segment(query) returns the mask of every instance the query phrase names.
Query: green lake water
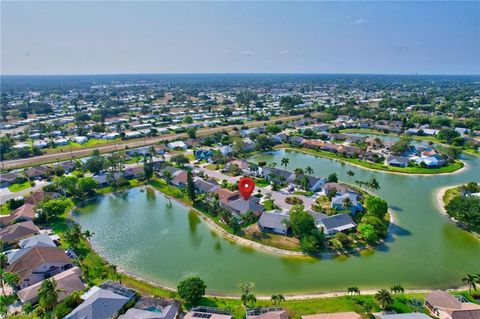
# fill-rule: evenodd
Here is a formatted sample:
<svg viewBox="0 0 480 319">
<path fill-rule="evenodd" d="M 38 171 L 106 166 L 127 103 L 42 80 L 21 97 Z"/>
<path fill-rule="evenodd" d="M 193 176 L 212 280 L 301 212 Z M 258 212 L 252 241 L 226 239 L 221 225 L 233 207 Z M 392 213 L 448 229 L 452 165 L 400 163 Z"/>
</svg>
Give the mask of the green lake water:
<svg viewBox="0 0 480 319">
<path fill-rule="evenodd" d="M 448 218 L 440 213 L 436 203 L 436 192 L 440 187 L 474 181 L 480 182 L 480 157 L 465 157 L 466 168 L 458 174 L 434 176 L 416 176 L 396 175 L 370 171 L 332 160 L 299 153 L 281 150 L 255 157 L 257 161 L 278 162 L 283 156 L 290 159 L 289 169 L 311 166 L 317 176 L 327 176 L 333 172 L 337 173 L 340 180 L 350 182 L 346 172 L 351 169 L 356 174 L 352 179 L 365 180 L 374 177 L 379 180 L 381 188 L 376 194 L 388 201 L 395 219 L 391 234 L 386 243 L 373 250 L 356 255 L 331 259 L 290 258 L 267 254 L 233 244 L 217 236 L 187 207 L 165 198 L 161 193 L 136 189 L 120 194 L 104 196 L 80 209 L 73 216 L 84 228 L 94 232 L 93 243 L 102 256 L 111 262 L 128 271 L 144 278 L 173 287 L 187 275 L 198 275 L 206 281 L 209 293 L 238 293 L 236 283 L 241 280 L 255 281 L 258 294 L 284 293 L 311 293 L 336 290 L 343 291 L 350 286 L 357 286 L 362 289 L 388 287 L 397 283 L 407 288 L 447 288 L 461 285 L 461 279 L 466 273 L 480 273 L 480 240 L 455 226 Z"/>
</svg>

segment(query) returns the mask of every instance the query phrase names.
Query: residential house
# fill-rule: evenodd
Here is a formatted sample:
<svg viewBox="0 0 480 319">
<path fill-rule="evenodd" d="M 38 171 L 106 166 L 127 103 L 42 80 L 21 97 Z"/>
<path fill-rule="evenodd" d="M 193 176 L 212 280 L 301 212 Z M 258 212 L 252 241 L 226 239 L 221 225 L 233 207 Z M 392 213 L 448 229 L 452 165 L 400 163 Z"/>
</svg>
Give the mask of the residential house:
<svg viewBox="0 0 480 319">
<path fill-rule="evenodd" d="M 81 272 L 80 268 L 75 266 L 60 273 L 53 276 L 51 279 L 55 280 L 57 285 L 58 293 L 58 301 L 61 301 L 72 294 L 73 292 L 78 291 L 85 289 L 85 285 L 81 279 Z M 38 300 L 38 293 L 43 281 L 41 281 L 16 292 L 21 302 L 24 303 L 28 302 L 34 305 Z"/>
<path fill-rule="evenodd" d="M 355 222 L 352 219 L 349 214 L 339 214 L 331 216 L 324 218 L 320 221 L 320 226 L 323 230 L 326 235 L 329 236 L 336 234 L 338 232 L 342 232 L 350 230 L 355 228 L 356 226 Z"/>
<path fill-rule="evenodd" d="M 280 210 L 273 210 L 271 211 L 267 211 L 262 213 L 258 222 L 258 225 L 262 231 L 275 233 L 285 235 L 287 234 L 288 230 L 287 222 L 289 221 L 289 214 Z"/>
<path fill-rule="evenodd" d="M 307 190 L 311 190 L 309 191 L 315 192 L 321 189 L 322 185 L 324 185 L 326 181 L 326 179 L 322 178 L 318 178 L 313 176 L 303 175 L 302 174 L 298 175 L 298 176 L 293 173 L 291 173 L 291 175 L 287 178 L 287 182 L 291 185 L 297 185 L 306 186 Z M 306 181 L 306 185 L 302 185 L 304 180 Z"/>
<path fill-rule="evenodd" d="M 18 183 L 22 183 L 27 180 L 26 179 L 25 175 L 22 174 L 18 172 L 12 172 L 4 174 L 0 174 L 0 187 L 7 187 L 13 184 Z"/>
<path fill-rule="evenodd" d="M 198 149 L 194 151 L 194 155 L 196 160 L 204 160 L 206 161 L 210 159 L 214 154 L 214 153 L 212 150 L 208 149 Z"/>
<path fill-rule="evenodd" d="M 337 312 L 335 313 L 325 313 L 310 315 L 304 315 L 300 317 L 303 319 L 362 319 L 361 315 L 355 312 Z"/>
<path fill-rule="evenodd" d="M 185 171 L 180 169 L 176 169 L 172 174 L 171 184 L 178 187 L 182 188 L 186 187 L 188 178 L 188 173 Z"/>
<path fill-rule="evenodd" d="M 326 183 L 322 185 L 321 190 L 326 196 L 329 192 L 334 191 L 338 194 L 342 194 L 347 193 L 357 194 L 356 192 L 347 187 L 343 185 L 338 183 L 330 182 L 331 183 Z"/>
<path fill-rule="evenodd" d="M 27 177 L 28 178 L 32 180 L 40 180 L 46 178 L 51 175 L 52 171 L 49 167 L 43 166 L 37 166 L 35 167 L 31 167 L 25 170 L 24 172 Z"/>
<path fill-rule="evenodd" d="M 80 298 L 85 300 L 63 319 L 107 319 L 116 317 L 123 308 L 125 304 L 134 298 L 136 294 L 136 292 L 117 283 L 113 283 L 109 281 L 99 286 L 94 286 Z"/>
<path fill-rule="evenodd" d="M 20 279 L 18 285 L 22 289 L 46 279 L 71 268 L 73 264 L 63 250 L 56 247 L 35 246 L 12 263 L 7 266 L 6 270 L 18 275 Z"/>
<path fill-rule="evenodd" d="M 127 179 L 131 179 L 143 177 L 145 174 L 144 168 L 141 166 L 131 166 L 133 167 L 126 168 L 124 171 L 124 177 Z"/>
<path fill-rule="evenodd" d="M 224 145 L 226 146 L 222 146 L 219 148 L 219 152 L 220 151 L 222 155 L 227 156 L 231 154 L 232 154 L 233 150 L 233 149 L 231 145 Z"/>
<path fill-rule="evenodd" d="M 69 173 L 76 169 L 76 163 L 73 161 L 65 161 L 67 162 L 62 162 L 55 165 L 54 164 L 54 168 L 59 167 L 61 167 L 64 171 L 65 173 Z"/>
<path fill-rule="evenodd" d="M 358 199 L 358 195 L 357 194 L 349 193 L 342 193 L 344 194 L 339 194 L 332 198 L 331 203 L 331 208 L 341 211 L 348 210 L 352 215 L 356 214 L 358 212 L 363 210 L 363 209 L 362 205 Z M 347 197 L 349 200 L 349 206 L 347 210 L 346 208 L 345 203 L 347 202 Z"/>
<path fill-rule="evenodd" d="M 197 177 L 195 178 L 194 179 L 195 191 L 198 193 L 209 193 L 213 192 L 219 188 L 218 184 L 213 183 L 208 181 L 203 180 L 202 178 Z"/>
<path fill-rule="evenodd" d="M 375 318 L 382 319 L 431 319 L 431 317 L 423 313 L 415 312 L 413 313 L 409 313 L 389 314 L 374 314 Z"/>
<path fill-rule="evenodd" d="M 182 141 L 175 141 L 167 144 L 167 147 L 170 149 L 177 149 L 186 150 L 188 148 L 187 144 L 186 144 Z"/>
<path fill-rule="evenodd" d="M 134 307 L 129 309 L 125 314 L 119 316 L 118 319 L 175 319 L 179 310 L 180 305 L 178 301 L 161 298 L 141 298 L 135 305 Z"/>
<path fill-rule="evenodd" d="M 435 290 L 426 296 L 425 303 L 426 308 L 429 310 L 430 314 L 441 319 L 475 319 L 480 318 L 480 305 L 468 302 L 464 302 L 449 294 L 448 292 L 440 290 Z"/>
<path fill-rule="evenodd" d="M 35 205 L 35 206 L 48 199 L 56 199 L 60 197 L 60 194 L 55 192 L 48 192 L 41 190 L 34 192 L 27 197 L 25 199 L 25 203 Z"/>
<path fill-rule="evenodd" d="M 254 213 L 254 214 L 258 216 L 265 210 L 264 206 L 259 203 L 259 199 L 253 196 L 251 196 L 247 201 L 242 198 L 228 202 L 224 205 L 231 213 L 239 217 L 245 214 L 250 211 Z"/>
<path fill-rule="evenodd" d="M 387 164 L 391 166 L 398 167 L 407 167 L 409 163 L 409 159 L 408 157 L 400 156 L 389 156 L 387 159 Z"/>
<path fill-rule="evenodd" d="M 4 215 L 0 216 L 0 226 L 6 226 L 15 222 L 30 221 L 32 221 L 35 217 L 36 213 L 35 206 L 31 204 L 24 204 L 16 209 L 9 215 Z"/>
<path fill-rule="evenodd" d="M 275 307 L 271 308 L 262 308 L 250 309 L 246 311 L 246 319 L 288 319 L 289 317 L 288 312 L 285 310 L 281 308 Z"/>
<path fill-rule="evenodd" d="M 20 240 L 39 234 L 40 230 L 32 221 L 26 221 L 24 222 L 16 223 L 5 227 L 0 230 L 0 240 L 8 245 L 13 245 L 19 242 Z"/>
<path fill-rule="evenodd" d="M 217 194 L 218 198 L 218 199 L 222 204 L 226 204 L 232 201 L 234 201 L 240 198 L 240 194 L 238 191 L 234 192 L 231 191 L 227 189 L 221 188 L 217 188 L 214 192 Z"/>
<path fill-rule="evenodd" d="M 423 156 L 415 159 L 413 160 L 419 165 L 421 165 L 426 167 L 429 168 L 441 167 L 441 166 L 445 165 L 446 161 L 439 154 L 435 154 L 435 155 L 424 157 Z"/>
<path fill-rule="evenodd" d="M 183 319 L 202 319 L 200 318 L 209 319 L 231 319 L 233 318 L 230 312 L 229 311 L 225 311 L 217 308 L 207 307 L 195 307 L 190 310 L 190 311 L 186 313 Z"/>
<path fill-rule="evenodd" d="M 225 166 L 226 169 L 230 169 L 231 166 L 234 165 L 238 167 L 239 169 L 243 171 L 248 169 L 249 167 L 249 165 L 247 161 L 243 160 L 237 160 L 239 159 L 228 162 Z"/>
</svg>

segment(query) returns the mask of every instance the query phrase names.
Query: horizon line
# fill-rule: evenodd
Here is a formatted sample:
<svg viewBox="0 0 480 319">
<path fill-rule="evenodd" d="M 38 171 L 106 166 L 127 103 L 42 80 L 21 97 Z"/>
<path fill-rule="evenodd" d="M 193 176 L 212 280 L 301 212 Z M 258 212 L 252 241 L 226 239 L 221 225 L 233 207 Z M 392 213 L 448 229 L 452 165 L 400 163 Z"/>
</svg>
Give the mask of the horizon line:
<svg viewBox="0 0 480 319">
<path fill-rule="evenodd" d="M 480 76 L 480 73 L 368 73 L 364 72 L 356 73 L 349 73 L 343 72 L 333 73 L 311 72 L 183 72 L 153 73 L 141 72 L 139 73 L 54 73 L 32 74 L 23 73 L 15 74 L 0 74 L 0 77 L 14 77 L 16 76 L 20 77 L 65 76 L 118 76 L 141 75 L 147 76 L 148 75 L 370 75 L 393 76 L 475 76 Z"/>
</svg>

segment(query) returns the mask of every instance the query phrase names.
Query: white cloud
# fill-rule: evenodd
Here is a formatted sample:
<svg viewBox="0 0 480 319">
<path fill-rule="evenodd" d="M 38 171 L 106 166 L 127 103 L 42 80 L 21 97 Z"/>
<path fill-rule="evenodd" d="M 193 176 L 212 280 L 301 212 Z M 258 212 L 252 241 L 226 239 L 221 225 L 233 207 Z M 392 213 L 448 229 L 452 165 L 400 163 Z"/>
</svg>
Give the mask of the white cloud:
<svg viewBox="0 0 480 319">
<path fill-rule="evenodd" d="M 351 23 L 359 25 L 360 24 L 365 24 L 369 22 L 369 20 L 367 19 L 362 18 L 358 18 L 358 19 L 351 21 Z"/>
<path fill-rule="evenodd" d="M 249 50 L 245 50 L 241 52 L 242 55 L 247 56 L 253 56 L 254 54 L 255 53 Z"/>
<path fill-rule="evenodd" d="M 296 53 L 295 51 L 288 50 L 290 49 L 284 49 L 286 50 L 282 50 L 277 53 L 280 55 L 289 55 L 293 56 L 297 54 Z"/>
</svg>

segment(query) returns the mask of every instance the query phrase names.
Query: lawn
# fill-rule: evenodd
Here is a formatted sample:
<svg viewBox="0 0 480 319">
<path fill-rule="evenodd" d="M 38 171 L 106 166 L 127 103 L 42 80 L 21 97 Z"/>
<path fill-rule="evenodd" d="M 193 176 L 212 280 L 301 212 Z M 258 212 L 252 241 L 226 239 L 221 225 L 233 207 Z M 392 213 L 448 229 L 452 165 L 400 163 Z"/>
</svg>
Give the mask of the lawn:
<svg viewBox="0 0 480 319">
<path fill-rule="evenodd" d="M 316 156 L 319 156 L 337 160 L 361 166 L 369 169 L 390 172 L 395 172 L 409 174 L 435 174 L 448 173 L 456 171 L 460 169 L 465 165 L 460 161 L 456 161 L 445 166 L 437 168 L 406 167 L 405 168 L 399 167 L 395 167 L 378 163 L 372 163 L 361 160 L 354 158 L 350 158 L 342 156 L 329 152 L 319 150 L 315 150 L 303 148 L 286 147 L 285 149 L 304 153 Z"/>
<path fill-rule="evenodd" d="M 8 215 L 10 212 L 10 210 L 7 204 L 8 203 L 3 203 L 5 204 L 0 205 L 0 215 Z"/>
<path fill-rule="evenodd" d="M 446 205 L 454 198 L 460 195 L 460 191 L 459 187 L 453 187 L 455 188 L 451 188 L 446 191 L 443 197 L 443 203 Z"/>
<path fill-rule="evenodd" d="M 18 192 L 20 191 L 31 187 L 30 181 L 26 181 L 26 182 L 19 184 L 14 184 L 8 187 L 8 189 L 12 192 Z"/>
<path fill-rule="evenodd" d="M 255 178 L 255 180 L 254 180 L 256 185 L 260 187 L 266 187 L 270 185 L 270 182 L 265 179 L 261 178 Z"/>
<path fill-rule="evenodd" d="M 297 238 L 271 233 L 266 233 L 259 229 L 258 224 L 253 224 L 244 229 L 244 234 L 242 237 L 265 245 L 277 248 L 282 249 L 293 251 L 302 251 L 299 245 L 299 241 Z"/>
</svg>

